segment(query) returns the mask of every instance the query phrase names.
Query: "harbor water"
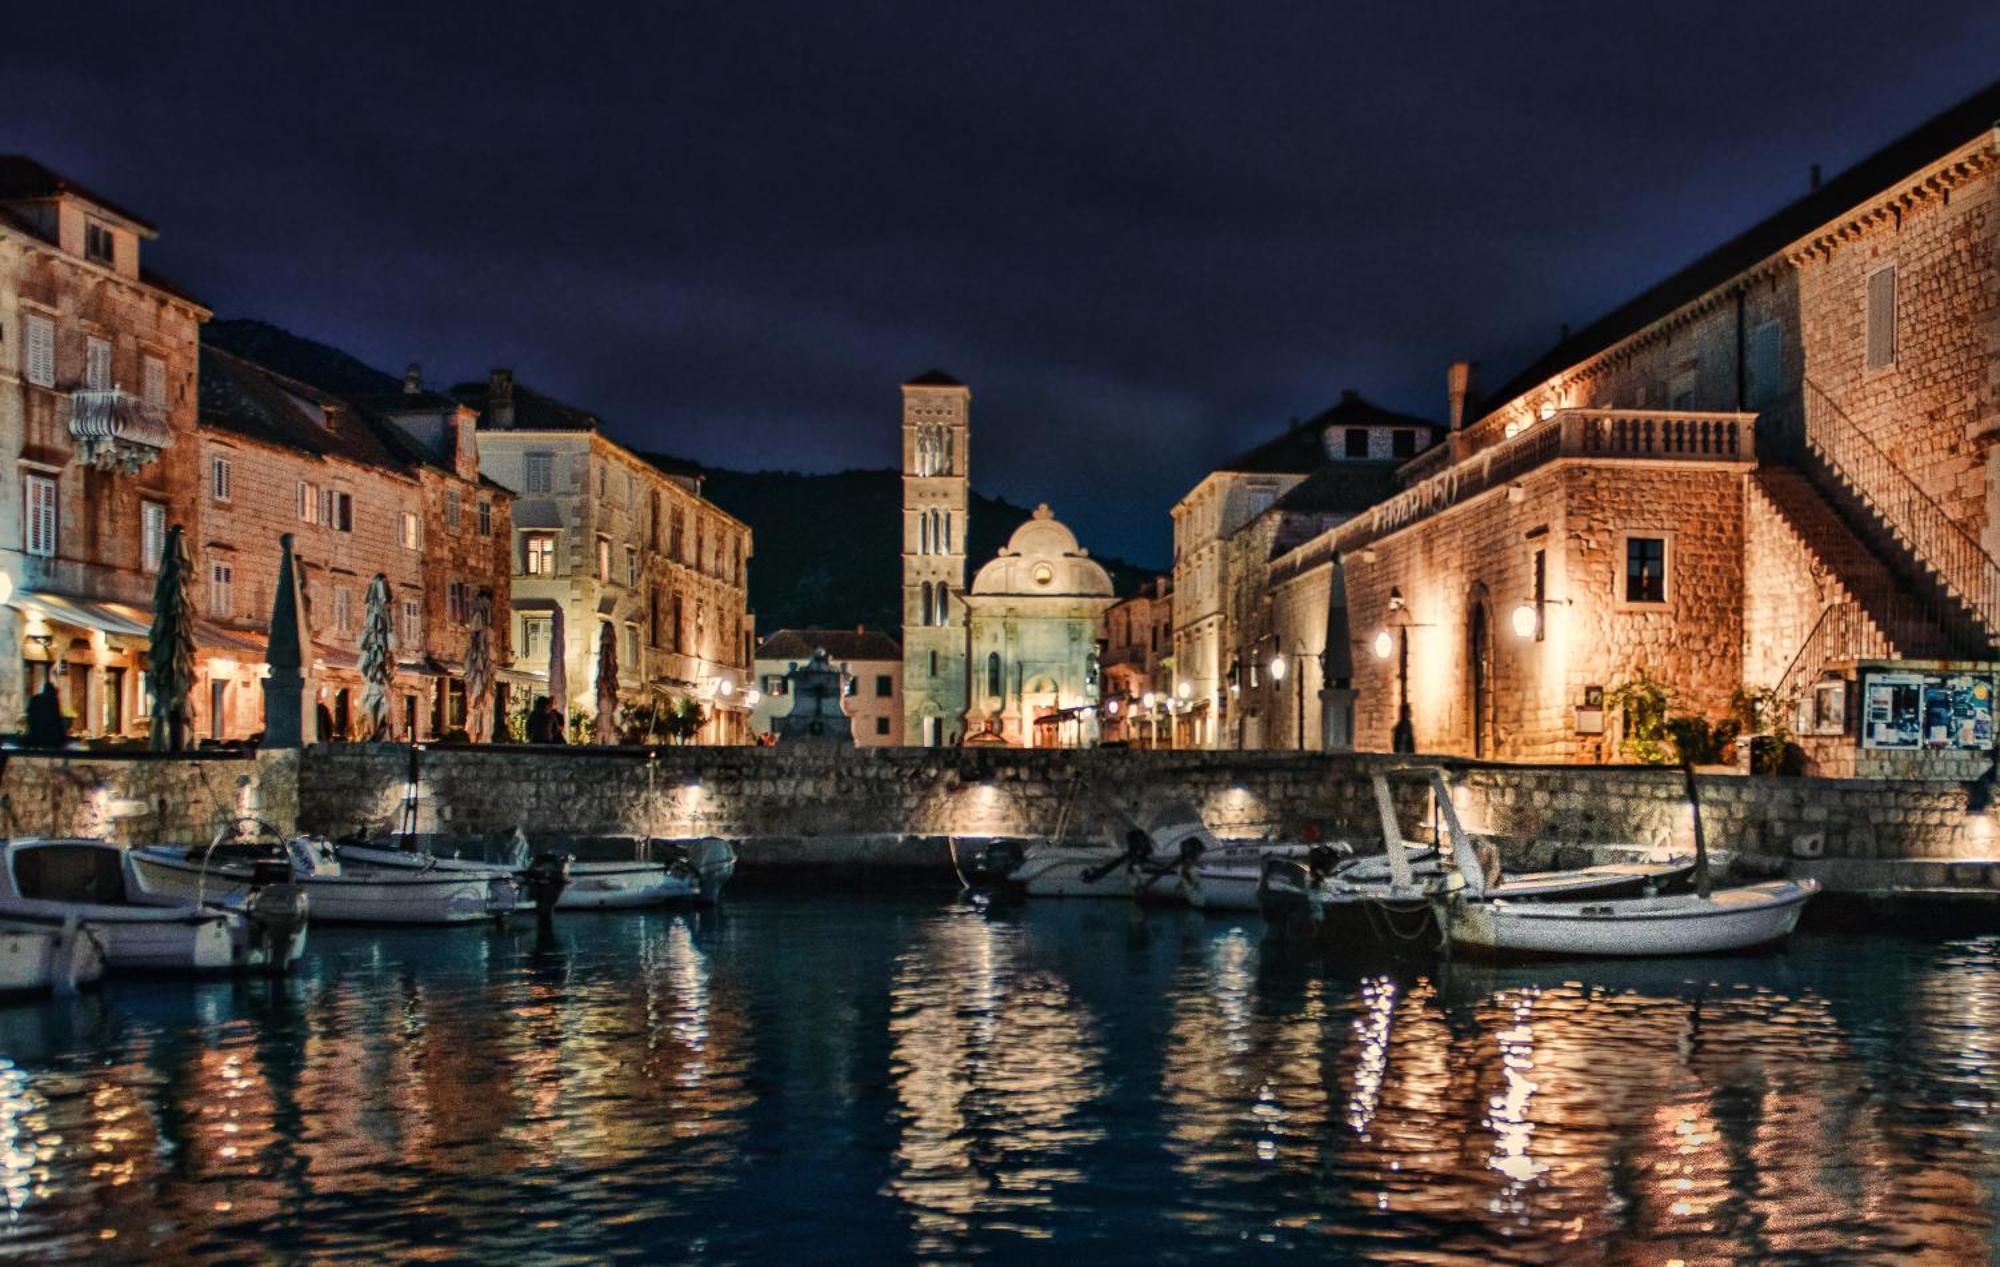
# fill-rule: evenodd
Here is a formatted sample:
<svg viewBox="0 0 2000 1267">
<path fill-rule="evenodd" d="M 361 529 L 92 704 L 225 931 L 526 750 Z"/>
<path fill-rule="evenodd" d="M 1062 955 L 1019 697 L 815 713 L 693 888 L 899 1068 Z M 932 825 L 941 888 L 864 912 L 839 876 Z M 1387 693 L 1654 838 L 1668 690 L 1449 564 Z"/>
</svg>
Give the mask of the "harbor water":
<svg viewBox="0 0 2000 1267">
<path fill-rule="evenodd" d="M 1188 1262 L 1305 1251 L 1320 1259 L 1434 1263 L 1987 1261 L 2000 1235 L 2000 936 L 1803 933 L 1781 955 L 1682 962 L 1380 967 L 1317 961 L 1264 943 L 1258 923 L 1084 901 L 996 908 L 951 893 L 735 895 L 721 912 L 562 916 L 552 929 L 315 930 L 302 971 L 290 981 L 115 981 L 75 1001 L 0 1008 L 0 1256 L 18 1260 L 335 1261 L 1049 1262 Z"/>
</svg>

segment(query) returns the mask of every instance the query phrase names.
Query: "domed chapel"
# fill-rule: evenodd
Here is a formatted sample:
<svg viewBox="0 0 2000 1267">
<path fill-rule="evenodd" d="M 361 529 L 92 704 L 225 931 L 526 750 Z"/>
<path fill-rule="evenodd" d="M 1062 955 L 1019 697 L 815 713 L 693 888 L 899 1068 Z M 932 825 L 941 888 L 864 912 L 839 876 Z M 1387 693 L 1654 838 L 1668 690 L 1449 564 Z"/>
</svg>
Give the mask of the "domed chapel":
<svg viewBox="0 0 2000 1267">
<path fill-rule="evenodd" d="M 965 588 L 969 471 L 969 388 L 935 370 L 903 385 L 903 521 L 904 743 L 926 747 L 962 743 L 1019 746 L 1070 746 L 1093 742 L 1098 732 L 1098 634 L 1105 610 L 1116 601 L 1111 577 L 1043 503 Z"/>
</svg>

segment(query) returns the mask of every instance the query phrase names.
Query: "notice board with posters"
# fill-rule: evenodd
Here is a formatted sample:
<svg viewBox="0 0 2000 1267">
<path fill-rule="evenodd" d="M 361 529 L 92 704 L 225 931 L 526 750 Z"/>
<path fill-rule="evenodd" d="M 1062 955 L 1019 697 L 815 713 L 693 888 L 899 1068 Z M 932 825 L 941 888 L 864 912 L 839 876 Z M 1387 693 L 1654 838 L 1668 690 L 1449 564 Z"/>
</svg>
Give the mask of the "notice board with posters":
<svg viewBox="0 0 2000 1267">
<path fill-rule="evenodd" d="M 1914 671 L 1865 671 L 1861 684 L 1861 740 L 1863 748 L 1896 750 L 1937 749 L 1986 749 L 1993 746 L 1995 682 L 1992 674 L 1960 674 Z"/>
</svg>

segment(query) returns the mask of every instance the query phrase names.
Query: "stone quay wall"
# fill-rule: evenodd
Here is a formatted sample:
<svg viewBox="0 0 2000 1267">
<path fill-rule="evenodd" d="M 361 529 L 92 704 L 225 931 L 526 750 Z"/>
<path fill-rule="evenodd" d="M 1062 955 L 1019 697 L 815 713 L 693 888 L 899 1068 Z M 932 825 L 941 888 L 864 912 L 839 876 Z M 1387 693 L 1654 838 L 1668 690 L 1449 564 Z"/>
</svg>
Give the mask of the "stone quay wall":
<svg viewBox="0 0 2000 1267">
<path fill-rule="evenodd" d="M 1381 839 L 1368 773 L 1400 762 L 1383 756 L 1188 751 L 730 748 L 614 749 L 431 747 L 418 753 L 415 828 L 425 836 L 473 844 L 524 829 L 533 843 L 591 851 L 595 837 L 717 835 L 737 842 L 744 869 L 834 869 L 949 874 L 948 836 L 1101 835 L 1173 797 L 1192 805 L 1219 836 L 1348 839 L 1367 852 Z M 11 753 L 0 773 L 0 797 L 9 834 L 88 834 L 126 841 L 204 842 L 230 818 L 253 815 L 279 827 L 331 834 L 400 830 L 410 788 L 410 750 L 404 745 L 331 745 L 251 757 Z M 1837 889 L 2000 892 L 2000 850 L 1991 783 L 1936 780 L 1786 779 L 1708 773 L 1699 778 L 1707 843 L 1761 866 L 1782 862 Z M 1498 838 L 1513 866 L 1577 865 L 1600 846 L 1690 849 L 1693 819 L 1678 770 L 1637 767 L 1520 766 L 1444 760 L 1466 828 Z M 1403 835 L 1432 839 L 1435 810 L 1422 780 L 1394 780 Z"/>
<path fill-rule="evenodd" d="M 521 826 L 536 843 L 626 835 L 715 835 L 738 841 L 744 867 L 828 866 L 940 871 L 950 866 L 946 836 L 1055 835 L 1095 837 L 1171 797 L 1190 803 L 1222 838 L 1318 834 L 1372 849 L 1381 836 L 1368 773 L 1400 760 L 1368 755 L 1109 750 L 669 748 L 650 759 L 644 749 L 425 748 L 418 758 L 416 829 L 448 837 L 496 838 Z M 1786 779 L 1708 773 L 1699 777 L 1705 835 L 1711 848 L 1769 861 L 1784 859 L 1837 887 L 1885 887 L 1901 884 L 1986 888 L 2000 878 L 2000 852 L 1986 784 L 1945 781 Z M 1693 818 L 1678 769 L 1499 765 L 1440 759 L 1451 772 L 1455 801 L 1468 830 L 1500 837 L 1515 865 L 1574 865 L 1582 856 L 1566 847 L 1616 845 L 1691 849 Z M 341 745 L 307 750 L 297 800 L 300 827 L 319 833 L 399 826 L 410 785 L 409 748 L 400 745 Z M 1435 827 L 1428 789 L 1419 780 L 1396 780 L 1404 836 L 1430 839 Z"/>
</svg>

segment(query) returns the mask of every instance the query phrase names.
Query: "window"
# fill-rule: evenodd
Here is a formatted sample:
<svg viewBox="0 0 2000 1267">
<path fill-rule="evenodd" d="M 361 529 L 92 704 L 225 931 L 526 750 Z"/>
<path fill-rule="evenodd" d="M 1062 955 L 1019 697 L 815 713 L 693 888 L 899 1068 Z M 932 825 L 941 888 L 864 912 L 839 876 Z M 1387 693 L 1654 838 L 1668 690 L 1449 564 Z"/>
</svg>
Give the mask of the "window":
<svg viewBox="0 0 2000 1267">
<path fill-rule="evenodd" d="M 929 659 L 929 675 L 934 678 L 938 676 L 939 668 L 939 656 L 937 651 L 933 650 L 930 654 Z"/>
<path fill-rule="evenodd" d="M 211 568 L 210 614 L 226 618 L 233 616 L 233 566 L 227 563 L 213 562 Z"/>
<path fill-rule="evenodd" d="M 547 655 L 550 647 L 551 622 L 545 618 L 524 618 L 522 622 L 522 634 L 519 655 L 525 660 L 536 662 Z"/>
<path fill-rule="evenodd" d="M 596 575 L 599 582 L 608 583 L 611 575 L 611 564 L 610 541 L 607 536 L 599 535 L 596 540 Z"/>
<path fill-rule="evenodd" d="M 625 550 L 625 565 L 626 583 L 629 588 L 637 589 L 639 584 L 639 561 L 638 552 L 635 547 L 627 546 Z"/>
<path fill-rule="evenodd" d="M 934 604 L 933 588 L 930 582 L 922 582 L 920 589 L 920 599 L 921 607 L 919 623 L 924 626 L 933 624 Z"/>
<path fill-rule="evenodd" d="M 876 675 L 875 694 L 877 698 L 887 698 L 892 694 L 893 688 L 892 676 L 887 674 Z"/>
<path fill-rule="evenodd" d="M 301 522 L 311 524 L 322 522 L 323 510 L 321 498 L 321 491 L 316 484 L 310 481 L 300 480 L 297 484 L 296 504 L 298 516 Z"/>
<path fill-rule="evenodd" d="M 1867 370 L 1879 370 L 1895 363 L 1898 348 L 1896 338 L 1897 278 L 1896 268 L 1892 263 L 1868 275 L 1866 282 L 1866 333 L 1865 362 Z"/>
<path fill-rule="evenodd" d="M 420 532 L 418 516 L 413 512 L 404 511 L 400 513 L 399 526 L 399 541 L 403 548 L 411 550 L 420 548 Z"/>
<path fill-rule="evenodd" d="M 112 347 L 108 341 L 94 337 L 86 337 L 86 387 L 93 390 L 108 390 L 113 386 Z"/>
<path fill-rule="evenodd" d="M 156 572 L 160 569 L 166 526 L 166 508 L 164 504 L 142 500 L 141 507 L 141 534 L 140 551 L 142 568 L 148 572 Z"/>
<path fill-rule="evenodd" d="M 455 625 L 462 625 L 466 624 L 469 607 L 469 589 L 466 583 L 459 581 L 450 581 L 447 587 L 447 615 L 450 622 Z"/>
<path fill-rule="evenodd" d="M 26 549 L 28 554 L 40 557 L 52 557 L 57 553 L 58 533 L 58 505 L 56 480 L 47 476 L 29 475 L 24 479 L 27 508 L 26 534 Z"/>
<path fill-rule="evenodd" d="M 344 634 L 352 632 L 354 620 L 352 590 L 345 586 L 337 586 L 333 590 L 334 623 L 337 631 Z"/>
<path fill-rule="evenodd" d="M 222 456 L 213 456 L 211 460 L 211 492 L 213 499 L 219 502 L 227 502 L 231 500 L 233 477 L 233 465 L 230 459 Z"/>
<path fill-rule="evenodd" d="M 875 720 L 875 734 L 878 736 L 887 736 L 890 732 L 890 724 L 889 719 L 885 716 L 878 716 Z"/>
<path fill-rule="evenodd" d="M 1369 431 L 1364 428 L 1348 428 L 1344 434 L 1344 453 L 1347 458 L 1366 458 L 1369 453 Z"/>
<path fill-rule="evenodd" d="M 1750 334 L 1747 361 L 1748 378 L 1746 403 L 1753 409 L 1762 409 L 1776 402 L 1782 394 L 1782 348 L 1780 326 L 1776 321 L 1766 321 L 1755 327 Z"/>
<path fill-rule="evenodd" d="M 639 630 L 636 623 L 628 623 L 623 626 L 624 640 L 624 663 L 629 666 L 637 666 L 640 658 Z"/>
<path fill-rule="evenodd" d="M 672 646 L 675 651 L 681 651 L 684 647 L 684 606 L 683 599 L 680 595 L 676 595 L 673 600 L 672 613 Z"/>
<path fill-rule="evenodd" d="M 1000 655 L 996 652 L 990 652 L 987 659 L 986 674 L 987 696 L 996 698 L 1002 695 L 1002 671 Z"/>
<path fill-rule="evenodd" d="M 669 555 L 675 562 L 685 562 L 684 551 L 684 522 L 683 513 L 678 507 L 672 511 Z"/>
<path fill-rule="evenodd" d="M 1626 537 L 1626 555 L 1624 597 L 1625 603 L 1660 604 L 1666 601 L 1667 542 L 1664 537 Z"/>
<path fill-rule="evenodd" d="M 107 226 L 93 221 L 87 221 L 85 236 L 85 258 L 93 262 L 108 265 L 113 264 L 114 254 L 114 241 L 112 232 Z"/>
<path fill-rule="evenodd" d="M 694 564 L 698 570 L 707 571 L 709 567 L 709 561 L 706 553 L 705 530 L 705 523 L 698 515 L 695 520 L 694 543 Z"/>
<path fill-rule="evenodd" d="M 477 504 L 477 533 L 483 537 L 491 537 L 493 528 L 492 509 L 492 503 L 490 499 L 481 499 Z"/>
<path fill-rule="evenodd" d="M 422 636 L 422 627 L 421 604 L 417 598 L 407 597 L 402 600 L 402 618 L 399 639 L 406 656 L 412 654 L 421 646 Z"/>
<path fill-rule="evenodd" d="M 939 582 L 936 588 L 936 607 L 935 616 L 932 623 L 938 626 L 945 626 L 949 621 L 949 589 L 947 583 Z"/>
<path fill-rule="evenodd" d="M 53 387 L 55 381 L 54 324 L 48 317 L 28 314 L 24 319 L 24 366 L 27 379 L 30 384 L 43 387 Z"/>
<path fill-rule="evenodd" d="M 146 355 L 142 358 L 142 403 L 151 409 L 163 410 L 167 407 L 166 368 L 164 360 L 156 356 Z"/>
<path fill-rule="evenodd" d="M 462 495 L 454 491 L 447 494 L 444 499 L 444 519 L 447 527 L 455 532 L 462 526 Z"/>
<path fill-rule="evenodd" d="M 554 566 L 555 536 L 550 533 L 528 533 L 525 538 L 525 571 L 527 575 L 550 576 L 555 575 Z"/>
<path fill-rule="evenodd" d="M 330 512 L 326 521 L 337 531 L 351 533 L 353 529 L 353 501 L 351 492 L 335 490 L 330 492 L 328 504 Z"/>
<path fill-rule="evenodd" d="M 597 494 L 600 500 L 608 498 L 608 477 L 609 467 L 601 464 L 598 468 Z"/>
<path fill-rule="evenodd" d="M 1414 456 L 1417 451 L 1417 434 L 1414 429 L 1399 428 L 1392 431 L 1392 457 L 1403 458 Z"/>
<path fill-rule="evenodd" d="M 547 452 L 530 452 L 524 455 L 524 479 L 525 491 L 529 493 L 549 493 L 553 491 L 553 455 Z"/>
</svg>

